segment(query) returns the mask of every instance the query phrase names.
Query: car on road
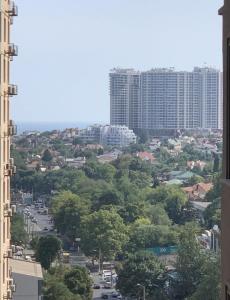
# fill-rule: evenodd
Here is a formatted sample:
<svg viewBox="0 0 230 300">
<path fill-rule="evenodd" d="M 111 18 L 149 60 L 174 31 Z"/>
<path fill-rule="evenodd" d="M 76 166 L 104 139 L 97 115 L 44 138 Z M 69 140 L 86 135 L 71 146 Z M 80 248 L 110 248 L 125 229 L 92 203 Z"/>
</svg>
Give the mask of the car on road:
<svg viewBox="0 0 230 300">
<path fill-rule="evenodd" d="M 112 299 L 122 299 L 122 295 L 121 297 L 120 293 L 116 292 L 112 292 Z"/>
<path fill-rule="evenodd" d="M 101 298 L 104 299 L 109 299 L 109 295 L 105 293 L 102 293 Z"/>
<path fill-rule="evenodd" d="M 109 283 L 105 283 L 103 286 L 104 289 L 111 289 L 111 284 Z"/>
<path fill-rule="evenodd" d="M 50 230 L 46 227 L 44 227 L 43 231 L 47 231 Z"/>
<path fill-rule="evenodd" d="M 93 289 L 100 289 L 100 287 L 101 289 L 100 284 L 94 284 L 93 287 Z"/>
</svg>

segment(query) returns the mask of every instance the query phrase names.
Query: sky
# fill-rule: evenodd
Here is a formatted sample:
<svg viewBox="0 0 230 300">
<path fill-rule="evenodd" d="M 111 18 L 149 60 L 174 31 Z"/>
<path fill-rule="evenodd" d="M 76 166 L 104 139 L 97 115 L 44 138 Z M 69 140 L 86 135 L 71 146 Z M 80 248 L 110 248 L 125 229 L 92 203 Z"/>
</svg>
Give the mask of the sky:
<svg viewBox="0 0 230 300">
<path fill-rule="evenodd" d="M 192 70 L 194 66 L 202 66 L 206 65 L 221 68 L 221 18 L 218 14 L 218 9 L 222 6 L 223 0 L 64 0 L 16 0 L 19 10 L 19 16 L 14 19 L 11 41 L 19 46 L 19 55 L 12 64 L 11 81 L 19 85 L 19 95 L 11 100 L 12 115 L 15 121 L 22 122 L 109 122 L 109 70 L 115 67 L 132 68 L 140 70 L 146 70 L 157 67 L 174 67 L 178 70 Z"/>
</svg>

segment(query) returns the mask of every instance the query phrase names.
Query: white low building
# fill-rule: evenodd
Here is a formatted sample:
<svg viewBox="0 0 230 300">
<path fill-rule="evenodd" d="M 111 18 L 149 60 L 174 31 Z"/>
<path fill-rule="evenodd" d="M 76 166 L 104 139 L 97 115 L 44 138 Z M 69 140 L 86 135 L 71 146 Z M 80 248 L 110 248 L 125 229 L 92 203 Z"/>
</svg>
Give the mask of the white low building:
<svg viewBox="0 0 230 300">
<path fill-rule="evenodd" d="M 100 143 L 104 145 L 113 146 L 118 146 L 123 147 L 127 146 L 131 144 L 135 144 L 136 142 L 136 136 L 133 131 L 134 130 L 130 130 L 127 126 L 115 125 L 106 125 L 101 128 L 100 137 Z"/>
</svg>

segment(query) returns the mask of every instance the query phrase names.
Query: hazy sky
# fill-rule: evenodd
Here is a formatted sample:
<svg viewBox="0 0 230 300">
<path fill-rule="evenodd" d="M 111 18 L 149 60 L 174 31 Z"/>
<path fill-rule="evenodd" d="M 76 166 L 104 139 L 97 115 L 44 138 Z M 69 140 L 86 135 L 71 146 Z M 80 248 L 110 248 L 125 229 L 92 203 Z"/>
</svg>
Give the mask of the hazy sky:
<svg viewBox="0 0 230 300">
<path fill-rule="evenodd" d="M 108 74 L 110 69 L 116 67 L 132 67 L 136 69 L 145 70 L 155 67 L 166 67 L 171 66 L 177 69 L 190 70 L 195 66 L 201 66 L 205 64 L 221 68 L 221 18 L 217 13 L 218 9 L 222 4 L 223 0 L 64 0 L 16 0 L 19 7 L 19 17 L 15 18 L 12 37 L 12 41 L 20 47 L 19 57 L 12 63 L 12 83 L 19 84 L 19 96 L 12 99 L 12 113 L 15 121 L 91 121 L 109 122 L 109 85 Z"/>
</svg>

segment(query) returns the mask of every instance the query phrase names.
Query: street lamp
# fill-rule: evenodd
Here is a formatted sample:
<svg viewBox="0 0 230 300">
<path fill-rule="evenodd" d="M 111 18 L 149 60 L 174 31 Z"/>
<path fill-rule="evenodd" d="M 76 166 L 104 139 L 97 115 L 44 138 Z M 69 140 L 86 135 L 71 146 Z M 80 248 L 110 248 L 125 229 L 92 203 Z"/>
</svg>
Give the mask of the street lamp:
<svg viewBox="0 0 230 300">
<path fill-rule="evenodd" d="M 137 286 L 142 288 L 143 290 L 143 300 L 147 299 L 146 298 L 146 290 L 145 286 L 138 283 Z"/>
</svg>

